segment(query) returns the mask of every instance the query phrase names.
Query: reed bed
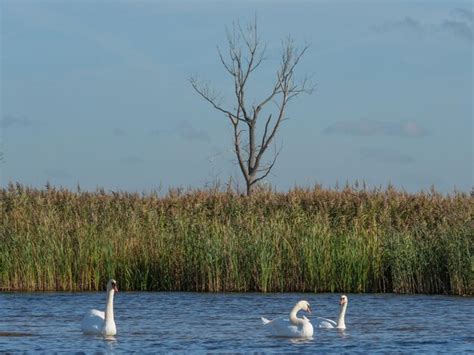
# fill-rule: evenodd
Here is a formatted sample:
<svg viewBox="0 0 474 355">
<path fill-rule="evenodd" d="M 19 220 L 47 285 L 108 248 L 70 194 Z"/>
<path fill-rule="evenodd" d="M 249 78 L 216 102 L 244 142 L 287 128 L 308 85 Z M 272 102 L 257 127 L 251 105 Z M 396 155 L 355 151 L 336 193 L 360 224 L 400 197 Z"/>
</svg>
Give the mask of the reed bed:
<svg viewBox="0 0 474 355">
<path fill-rule="evenodd" d="M 99 190 L 92 192 L 73 191 L 49 186 L 43 189 L 11 184 L 0 190 L 0 290 L 60 290 L 75 291 L 103 289 L 107 279 L 114 276 L 123 290 L 277 292 L 381 292 L 473 295 L 474 256 L 473 197 L 465 193 L 440 194 L 434 190 L 412 194 L 391 188 L 370 190 L 363 188 L 324 189 L 318 186 L 310 189 L 297 188 L 285 193 L 262 189 L 248 199 L 232 191 L 206 190 L 171 190 L 164 196 Z"/>
</svg>

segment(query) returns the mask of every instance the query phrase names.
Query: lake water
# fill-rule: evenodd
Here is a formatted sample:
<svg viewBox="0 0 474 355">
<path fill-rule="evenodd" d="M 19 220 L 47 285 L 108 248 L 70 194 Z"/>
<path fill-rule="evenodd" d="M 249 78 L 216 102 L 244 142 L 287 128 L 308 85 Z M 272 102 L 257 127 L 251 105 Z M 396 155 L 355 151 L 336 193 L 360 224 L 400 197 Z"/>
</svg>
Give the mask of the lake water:
<svg viewBox="0 0 474 355">
<path fill-rule="evenodd" d="M 0 293 L 0 352 L 83 352 L 87 353 L 162 352 L 208 353 L 213 352 L 282 352 L 305 353 L 325 352 L 329 353 L 354 352 L 422 352 L 426 353 L 443 352 L 474 352 L 474 298 L 417 295 L 413 296 L 358 294 L 348 294 L 349 304 L 346 316 L 347 330 L 343 332 L 333 329 L 316 329 L 313 339 L 299 340 L 272 337 L 267 334 L 260 320 L 260 316 L 273 318 L 287 315 L 297 300 L 306 299 L 311 303 L 314 312 L 307 317 L 314 320 L 315 315 L 337 319 L 339 294 L 219 294 L 120 292 L 115 296 L 115 318 L 118 334 L 112 339 L 82 335 L 80 327 L 81 318 L 89 308 L 105 309 L 105 293 Z"/>
</svg>

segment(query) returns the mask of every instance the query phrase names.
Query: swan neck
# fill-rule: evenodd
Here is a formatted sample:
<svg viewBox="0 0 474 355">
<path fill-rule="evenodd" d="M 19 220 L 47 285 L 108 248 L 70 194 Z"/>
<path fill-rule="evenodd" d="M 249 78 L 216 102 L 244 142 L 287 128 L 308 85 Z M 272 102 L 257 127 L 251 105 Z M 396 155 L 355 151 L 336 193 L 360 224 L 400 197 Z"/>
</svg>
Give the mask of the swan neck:
<svg viewBox="0 0 474 355">
<path fill-rule="evenodd" d="M 347 303 L 346 303 L 342 305 L 341 304 L 339 316 L 337 324 L 337 328 L 340 329 L 344 329 L 346 328 L 345 323 L 345 315 L 347 307 Z"/>
<path fill-rule="evenodd" d="M 297 304 L 292 310 L 289 317 L 290 321 L 293 325 L 299 325 L 305 322 L 304 321 L 304 320 L 300 318 L 297 317 L 297 313 L 302 309 Z"/>
<path fill-rule="evenodd" d="M 108 292 L 107 297 L 105 315 L 105 322 L 108 323 L 106 322 L 114 321 L 113 302 L 114 298 L 114 290 L 112 289 Z"/>
</svg>

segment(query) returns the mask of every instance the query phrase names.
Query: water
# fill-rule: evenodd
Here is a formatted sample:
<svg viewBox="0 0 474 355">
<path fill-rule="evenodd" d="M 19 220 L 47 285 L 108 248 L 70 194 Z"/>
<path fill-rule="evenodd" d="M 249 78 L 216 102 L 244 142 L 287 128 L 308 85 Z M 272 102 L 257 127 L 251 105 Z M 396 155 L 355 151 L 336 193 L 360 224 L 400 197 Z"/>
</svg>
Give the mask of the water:
<svg viewBox="0 0 474 355">
<path fill-rule="evenodd" d="M 209 294 L 187 293 L 131 293 L 119 292 L 115 298 L 115 317 L 118 333 L 113 339 L 82 335 L 80 325 L 83 314 L 90 308 L 105 309 L 105 293 L 0 293 L 0 352 L 21 352 L 25 351 L 49 353 L 54 352 L 121 353 L 134 351 L 139 352 L 206 352 L 280 352 L 306 353 L 325 352 L 330 353 L 353 352 L 422 352 L 426 353 L 443 352 L 474 352 L 474 298 L 438 296 L 417 296 L 349 294 L 349 304 L 346 316 L 347 331 L 343 332 L 333 329 L 315 329 L 315 338 L 307 340 L 286 339 L 268 336 L 260 320 L 261 314 L 271 319 L 286 315 L 295 303 L 302 299 L 308 300 L 313 308 L 313 314 L 308 316 L 314 322 L 315 315 L 337 319 L 339 294 Z"/>
</svg>

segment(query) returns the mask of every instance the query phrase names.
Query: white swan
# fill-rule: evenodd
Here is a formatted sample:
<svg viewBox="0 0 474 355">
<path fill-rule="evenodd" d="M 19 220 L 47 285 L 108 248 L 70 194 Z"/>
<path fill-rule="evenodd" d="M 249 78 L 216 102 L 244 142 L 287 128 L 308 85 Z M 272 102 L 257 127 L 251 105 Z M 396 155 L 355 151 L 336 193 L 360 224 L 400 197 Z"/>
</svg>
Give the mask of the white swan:
<svg viewBox="0 0 474 355">
<path fill-rule="evenodd" d="M 107 285 L 107 295 L 106 308 L 105 313 L 101 311 L 94 309 L 90 310 L 84 317 L 81 325 L 83 333 L 88 334 L 100 335 L 107 336 L 112 336 L 116 335 L 116 326 L 114 321 L 113 302 L 114 296 L 114 292 L 118 292 L 116 280 L 110 279 Z"/>
<path fill-rule="evenodd" d="M 339 317 L 337 323 L 335 321 L 328 319 L 320 317 L 316 318 L 320 319 L 324 320 L 319 324 L 319 328 L 336 328 L 342 330 L 346 329 L 345 322 L 345 315 L 348 304 L 348 299 L 346 295 L 342 295 L 340 298 L 340 308 Z"/>
<path fill-rule="evenodd" d="M 311 308 L 308 302 L 303 300 L 297 303 L 292 310 L 290 314 L 289 319 L 283 319 L 281 318 L 273 320 L 269 320 L 263 317 L 261 318 L 263 323 L 270 331 L 272 335 L 277 336 L 297 338 L 307 338 L 312 337 L 313 333 L 313 327 L 309 319 L 307 319 L 304 315 L 303 318 L 298 318 L 297 315 L 298 311 L 302 310 L 311 313 Z"/>
</svg>

